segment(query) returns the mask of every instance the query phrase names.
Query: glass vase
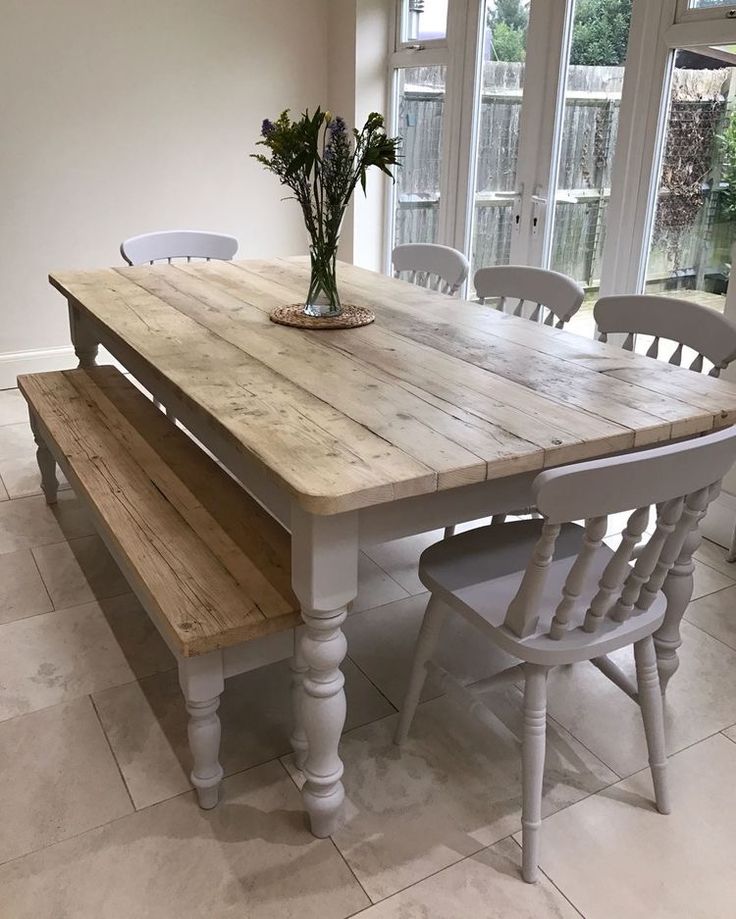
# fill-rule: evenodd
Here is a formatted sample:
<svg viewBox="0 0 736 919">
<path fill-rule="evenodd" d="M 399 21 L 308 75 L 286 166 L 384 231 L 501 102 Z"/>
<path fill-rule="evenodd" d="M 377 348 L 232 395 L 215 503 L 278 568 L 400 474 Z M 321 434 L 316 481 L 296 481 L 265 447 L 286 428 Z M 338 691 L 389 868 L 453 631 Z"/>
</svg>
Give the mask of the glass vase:
<svg viewBox="0 0 736 919">
<path fill-rule="evenodd" d="M 342 313 L 342 309 L 337 285 L 336 270 L 337 244 L 333 246 L 315 245 L 310 246 L 311 275 L 309 288 L 304 309 L 306 315 L 317 318 L 330 318 L 338 316 Z"/>
</svg>

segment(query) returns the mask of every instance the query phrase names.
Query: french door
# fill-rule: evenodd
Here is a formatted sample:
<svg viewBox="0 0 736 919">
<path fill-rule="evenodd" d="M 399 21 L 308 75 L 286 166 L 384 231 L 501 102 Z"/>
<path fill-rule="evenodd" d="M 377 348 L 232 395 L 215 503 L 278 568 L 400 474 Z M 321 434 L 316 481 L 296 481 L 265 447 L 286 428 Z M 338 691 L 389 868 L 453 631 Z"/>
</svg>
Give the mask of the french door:
<svg viewBox="0 0 736 919">
<path fill-rule="evenodd" d="M 391 62 L 396 130 L 404 139 L 404 164 L 392 193 L 390 247 L 401 242 L 440 242 L 466 251 L 471 261 L 471 273 L 486 265 L 513 263 L 551 267 L 571 275 L 593 292 L 600 286 L 607 217 L 630 21 L 630 0 L 421 0 L 404 0 L 400 3 L 396 47 Z"/>
</svg>

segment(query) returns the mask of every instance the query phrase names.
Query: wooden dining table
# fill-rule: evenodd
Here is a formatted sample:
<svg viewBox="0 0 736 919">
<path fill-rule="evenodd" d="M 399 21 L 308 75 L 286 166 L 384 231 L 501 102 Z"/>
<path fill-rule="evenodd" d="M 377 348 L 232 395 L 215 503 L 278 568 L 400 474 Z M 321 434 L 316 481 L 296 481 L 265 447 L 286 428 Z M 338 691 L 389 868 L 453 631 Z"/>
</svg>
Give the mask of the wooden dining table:
<svg viewBox="0 0 736 919">
<path fill-rule="evenodd" d="M 460 300 L 342 263 L 337 275 L 343 301 L 374 309 L 376 322 L 360 329 L 317 331 L 283 327 L 268 321 L 272 308 L 304 300 L 310 269 L 306 258 L 230 262 L 211 261 L 53 273 L 49 280 L 68 300 L 72 340 L 81 366 L 92 366 L 102 345 L 171 413 L 292 533 L 292 584 L 301 604 L 304 624 L 292 666 L 298 717 L 292 741 L 305 774 L 303 798 L 315 835 L 328 836 L 339 822 L 344 796 L 338 744 L 347 711 L 340 667 L 348 649 L 342 626 L 357 591 L 359 546 L 516 510 L 532 504 L 532 482 L 540 470 L 694 436 L 736 422 L 736 386 L 605 344 Z M 693 553 L 700 539 L 694 530 L 666 581 L 667 615 L 655 639 L 663 687 L 676 670 L 681 621 L 692 593 Z"/>
</svg>

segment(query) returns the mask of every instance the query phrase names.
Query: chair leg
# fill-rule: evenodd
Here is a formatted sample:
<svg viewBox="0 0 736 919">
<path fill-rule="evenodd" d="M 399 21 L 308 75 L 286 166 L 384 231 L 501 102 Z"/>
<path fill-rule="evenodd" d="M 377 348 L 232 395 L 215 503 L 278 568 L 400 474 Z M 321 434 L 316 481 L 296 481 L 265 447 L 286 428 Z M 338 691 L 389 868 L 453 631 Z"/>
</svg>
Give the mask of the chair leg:
<svg viewBox="0 0 736 919">
<path fill-rule="evenodd" d="M 417 640 L 407 692 L 403 703 L 395 736 L 394 742 L 399 745 L 405 742 L 416 710 L 427 675 L 426 665 L 434 652 L 446 615 L 446 609 L 440 600 L 431 595 Z"/>
<path fill-rule="evenodd" d="M 648 748 L 649 760 L 653 781 L 657 810 L 663 814 L 670 814 L 670 804 L 667 777 L 667 762 L 665 742 L 663 701 L 658 673 L 656 654 L 652 635 L 634 644 L 634 651 L 640 704 Z"/>
<path fill-rule="evenodd" d="M 526 663 L 524 667 L 525 678 L 524 697 L 524 715 L 522 757 L 522 876 L 527 883 L 535 883 L 540 873 L 538 868 L 541 837 L 541 814 L 546 735 L 547 667 Z"/>
<path fill-rule="evenodd" d="M 732 537 L 731 545 L 726 560 L 731 563 L 736 562 L 736 526 L 735 526 Z"/>
<path fill-rule="evenodd" d="M 444 528 L 444 538 L 446 539 L 451 537 L 455 535 L 455 525 L 451 525 Z"/>
</svg>

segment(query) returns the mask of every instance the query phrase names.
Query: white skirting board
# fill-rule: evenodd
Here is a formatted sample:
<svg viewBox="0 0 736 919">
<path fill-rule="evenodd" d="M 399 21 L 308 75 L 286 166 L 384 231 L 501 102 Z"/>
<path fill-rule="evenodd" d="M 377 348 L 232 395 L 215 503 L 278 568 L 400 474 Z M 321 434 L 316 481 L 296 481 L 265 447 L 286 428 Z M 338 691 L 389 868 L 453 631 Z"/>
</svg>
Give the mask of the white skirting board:
<svg viewBox="0 0 736 919">
<path fill-rule="evenodd" d="M 0 389 L 15 388 L 17 376 L 21 374 L 57 370 L 71 369 L 77 366 L 78 361 L 73 349 L 70 344 L 69 346 L 40 350 L 0 353 Z M 123 371 L 125 370 L 106 350 L 101 347 L 97 363 L 104 364 L 113 364 Z"/>
<path fill-rule="evenodd" d="M 14 388 L 16 384 L 16 378 L 20 374 L 53 370 L 71 369 L 77 365 L 77 361 L 74 351 L 71 346 L 41 350 L 23 351 L 0 354 L 0 389 Z"/>
<path fill-rule="evenodd" d="M 700 525 L 700 530 L 704 538 L 708 539 L 726 548 L 730 548 L 736 521 L 736 495 L 723 490 L 718 497 L 710 506 L 707 514 Z"/>
</svg>

